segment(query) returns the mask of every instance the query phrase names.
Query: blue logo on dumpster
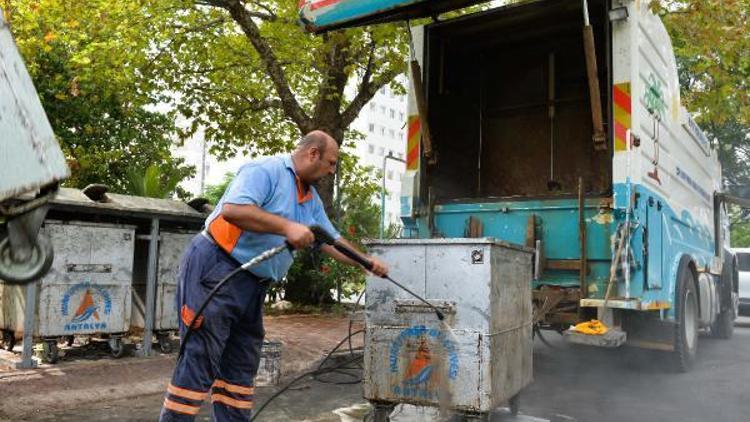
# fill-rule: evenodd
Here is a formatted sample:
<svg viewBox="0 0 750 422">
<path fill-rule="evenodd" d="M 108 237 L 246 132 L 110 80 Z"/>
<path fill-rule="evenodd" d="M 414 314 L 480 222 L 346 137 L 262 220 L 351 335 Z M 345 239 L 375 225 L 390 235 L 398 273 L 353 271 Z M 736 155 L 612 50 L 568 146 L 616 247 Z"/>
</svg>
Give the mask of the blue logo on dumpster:
<svg viewBox="0 0 750 422">
<path fill-rule="evenodd" d="M 447 367 L 447 379 L 452 381 L 456 379 L 458 372 L 458 356 L 455 343 L 449 338 L 444 331 L 436 329 L 429 329 L 424 326 L 413 326 L 402 331 L 399 335 L 391 344 L 389 352 L 389 365 L 391 374 L 400 374 L 401 381 L 392 386 L 392 392 L 399 396 L 428 400 L 437 400 L 441 379 L 444 375 L 440 373 L 440 367 Z M 445 365 L 439 365 L 442 361 Z"/>
<path fill-rule="evenodd" d="M 92 285 L 89 281 L 71 286 L 64 294 L 61 303 L 61 315 L 66 318 L 71 316 L 69 322 L 64 325 L 64 331 L 103 330 L 107 328 L 107 323 L 101 320 L 111 313 L 111 298 L 107 290 L 100 286 Z M 70 316 L 72 308 L 70 303 L 77 304 L 74 312 Z"/>
</svg>

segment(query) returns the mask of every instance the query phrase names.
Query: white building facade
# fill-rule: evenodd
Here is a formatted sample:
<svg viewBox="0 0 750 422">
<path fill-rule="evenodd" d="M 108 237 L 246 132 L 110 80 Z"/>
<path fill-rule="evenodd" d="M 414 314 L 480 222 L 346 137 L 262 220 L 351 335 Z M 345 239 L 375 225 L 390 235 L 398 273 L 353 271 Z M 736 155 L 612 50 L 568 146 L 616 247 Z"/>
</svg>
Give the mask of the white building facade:
<svg viewBox="0 0 750 422">
<path fill-rule="evenodd" d="M 407 106 L 407 100 L 406 95 L 398 95 L 387 86 L 380 89 L 370 102 L 363 108 L 358 117 L 352 124 L 351 128 L 363 134 L 366 138 L 357 142 L 354 149 L 354 153 L 359 159 L 359 164 L 365 166 L 371 166 L 378 170 L 382 171 L 385 156 L 391 155 L 398 160 L 387 159 L 384 171 L 386 196 L 385 207 L 385 225 L 394 224 L 400 224 L 400 207 L 401 183 L 405 170 Z"/>
</svg>

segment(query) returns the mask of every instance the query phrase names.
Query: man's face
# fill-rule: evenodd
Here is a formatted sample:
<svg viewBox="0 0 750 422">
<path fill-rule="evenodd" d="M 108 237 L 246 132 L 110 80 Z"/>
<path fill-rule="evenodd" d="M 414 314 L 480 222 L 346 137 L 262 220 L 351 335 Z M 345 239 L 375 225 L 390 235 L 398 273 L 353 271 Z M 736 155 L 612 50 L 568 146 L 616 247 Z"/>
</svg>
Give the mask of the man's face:
<svg viewBox="0 0 750 422">
<path fill-rule="evenodd" d="M 322 155 L 319 149 L 315 148 L 310 148 L 311 168 L 307 182 L 312 184 L 317 182 L 326 176 L 335 174 L 338 158 L 338 147 L 336 143 L 332 141 L 329 141 L 324 153 Z"/>
</svg>

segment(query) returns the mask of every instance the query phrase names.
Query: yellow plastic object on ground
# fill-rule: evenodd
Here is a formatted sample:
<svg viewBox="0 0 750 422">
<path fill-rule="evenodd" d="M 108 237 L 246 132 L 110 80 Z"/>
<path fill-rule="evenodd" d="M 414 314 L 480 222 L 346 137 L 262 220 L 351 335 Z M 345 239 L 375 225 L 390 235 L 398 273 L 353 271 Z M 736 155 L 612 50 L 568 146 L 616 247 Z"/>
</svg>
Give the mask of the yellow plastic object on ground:
<svg viewBox="0 0 750 422">
<path fill-rule="evenodd" d="M 574 326 L 576 332 L 584 334 L 593 335 L 602 335 L 606 334 L 609 328 L 600 321 L 595 319 L 578 324 Z"/>
</svg>

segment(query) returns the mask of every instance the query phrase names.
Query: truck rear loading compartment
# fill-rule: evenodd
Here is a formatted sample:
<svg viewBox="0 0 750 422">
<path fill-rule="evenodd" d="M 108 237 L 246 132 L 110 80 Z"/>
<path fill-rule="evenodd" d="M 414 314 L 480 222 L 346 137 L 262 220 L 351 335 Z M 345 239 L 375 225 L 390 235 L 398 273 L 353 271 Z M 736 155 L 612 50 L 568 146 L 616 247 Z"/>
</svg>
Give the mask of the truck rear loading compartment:
<svg viewBox="0 0 750 422">
<path fill-rule="evenodd" d="M 430 123 L 439 164 L 427 167 L 423 175 L 433 198 L 439 203 L 471 200 L 485 202 L 494 198 L 520 198 L 569 197 L 578 195 L 578 179 L 583 178 L 586 196 L 608 196 L 612 189 L 612 155 L 610 119 L 605 119 L 608 149 L 596 152 L 592 139 L 593 129 L 582 34 L 583 14 L 581 3 L 566 1 L 544 1 L 508 6 L 461 18 L 429 25 L 426 30 L 425 74 Z M 599 82 L 605 118 L 610 115 L 610 40 L 606 1 L 590 1 L 589 8 L 595 35 Z"/>
</svg>

